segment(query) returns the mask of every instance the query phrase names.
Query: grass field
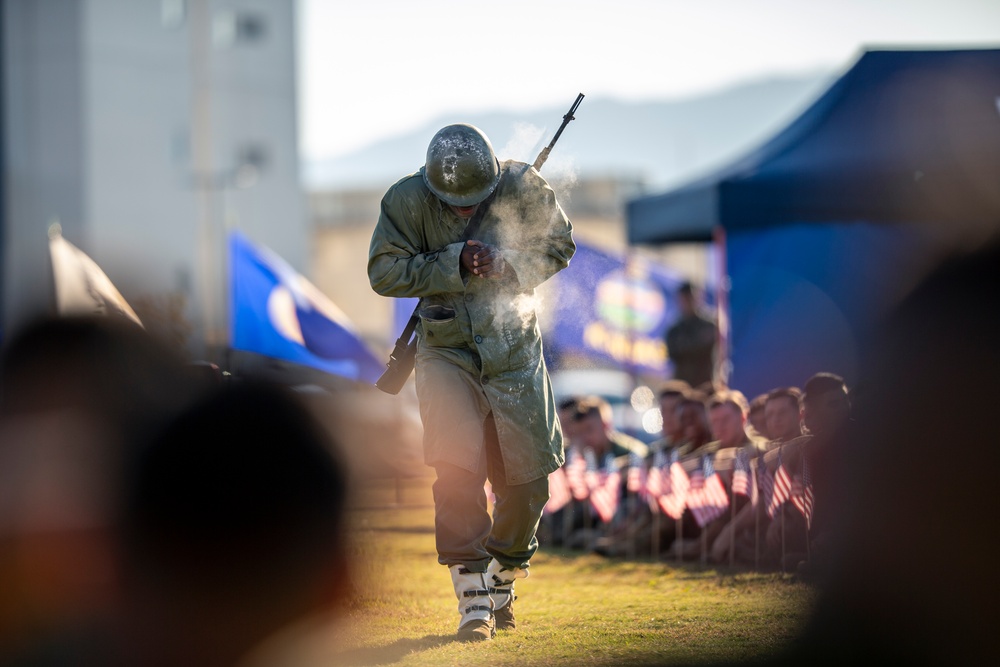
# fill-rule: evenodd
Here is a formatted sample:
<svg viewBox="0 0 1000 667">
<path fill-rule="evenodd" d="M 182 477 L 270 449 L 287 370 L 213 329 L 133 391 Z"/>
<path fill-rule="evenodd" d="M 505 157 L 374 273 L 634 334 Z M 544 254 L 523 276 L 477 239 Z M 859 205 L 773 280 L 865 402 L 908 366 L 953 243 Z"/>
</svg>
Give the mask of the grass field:
<svg viewBox="0 0 1000 667">
<path fill-rule="evenodd" d="M 640 560 L 615 560 L 577 552 L 540 550 L 532 561 L 532 576 L 517 583 L 517 631 L 499 634 L 491 643 L 463 644 L 452 641 L 459 617 L 448 571 L 436 562 L 429 480 L 414 481 L 400 493 L 388 487 L 373 490 L 352 513 L 356 550 L 354 573 L 357 593 L 346 615 L 336 623 L 313 627 L 310 640 L 297 643 L 294 660 L 286 655 L 282 661 L 305 665 L 487 665 L 501 667 L 519 665 L 646 665 L 764 658 L 780 650 L 796 634 L 814 595 L 809 587 L 778 573 L 760 573 Z"/>
</svg>

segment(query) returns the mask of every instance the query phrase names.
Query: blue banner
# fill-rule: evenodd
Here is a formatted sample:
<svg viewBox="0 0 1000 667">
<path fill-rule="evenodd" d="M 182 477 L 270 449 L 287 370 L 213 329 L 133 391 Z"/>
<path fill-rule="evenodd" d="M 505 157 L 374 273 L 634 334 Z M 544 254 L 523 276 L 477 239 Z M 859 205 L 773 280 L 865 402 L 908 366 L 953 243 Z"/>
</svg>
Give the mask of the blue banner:
<svg viewBox="0 0 1000 667">
<path fill-rule="evenodd" d="M 239 232 L 232 232 L 229 239 L 230 265 L 230 334 L 233 348 L 300 364 L 353 380 L 374 383 L 385 368 L 385 364 L 377 359 L 355 332 L 353 326 L 341 310 L 307 280 L 291 268 L 282 258 L 265 248 L 256 246 Z"/>
<path fill-rule="evenodd" d="M 575 355 L 605 362 L 627 372 L 665 377 L 668 373 L 664 332 L 679 316 L 675 295 L 684 278 L 680 275 L 639 257 L 620 257 L 596 249 L 577 240 L 577 251 L 568 268 L 557 274 L 554 313 L 546 343 L 557 364 L 560 357 Z"/>
<path fill-rule="evenodd" d="M 408 323 L 413 314 L 419 302 L 419 298 L 403 298 L 393 298 L 393 328 L 394 334 L 392 339 L 393 343 L 400 335 Z"/>
</svg>

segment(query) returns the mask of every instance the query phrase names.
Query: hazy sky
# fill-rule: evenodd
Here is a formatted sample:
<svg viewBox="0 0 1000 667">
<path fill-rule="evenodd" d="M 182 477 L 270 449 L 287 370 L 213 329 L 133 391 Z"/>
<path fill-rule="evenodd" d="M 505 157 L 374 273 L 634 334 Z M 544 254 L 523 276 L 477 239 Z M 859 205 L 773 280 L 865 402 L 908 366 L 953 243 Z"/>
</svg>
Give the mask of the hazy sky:
<svg viewBox="0 0 1000 667">
<path fill-rule="evenodd" d="M 304 159 L 311 160 L 343 154 L 379 138 L 404 132 L 445 114 L 454 122 L 465 112 L 496 110 L 517 111 L 549 106 L 568 107 L 577 94 L 633 100 L 681 97 L 768 75 L 848 68 L 864 46 L 1000 46 L 1000 0 L 507 0 L 487 2 L 472 0 L 299 0 L 300 140 Z"/>
</svg>

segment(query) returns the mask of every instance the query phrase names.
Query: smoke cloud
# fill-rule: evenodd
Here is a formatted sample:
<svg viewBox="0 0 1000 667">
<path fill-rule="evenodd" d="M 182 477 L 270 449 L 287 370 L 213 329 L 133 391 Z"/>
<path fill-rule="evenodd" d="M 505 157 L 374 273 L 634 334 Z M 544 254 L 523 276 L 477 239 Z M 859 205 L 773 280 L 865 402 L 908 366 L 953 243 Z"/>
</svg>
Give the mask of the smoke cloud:
<svg viewBox="0 0 1000 667">
<path fill-rule="evenodd" d="M 541 149 L 542 145 L 543 129 L 529 123 L 518 122 L 513 125 L 513 134 L 506 144 L 496 153 L 500 159 L 513 159 L 533 163 L 536 155 Z"/>
</svg>

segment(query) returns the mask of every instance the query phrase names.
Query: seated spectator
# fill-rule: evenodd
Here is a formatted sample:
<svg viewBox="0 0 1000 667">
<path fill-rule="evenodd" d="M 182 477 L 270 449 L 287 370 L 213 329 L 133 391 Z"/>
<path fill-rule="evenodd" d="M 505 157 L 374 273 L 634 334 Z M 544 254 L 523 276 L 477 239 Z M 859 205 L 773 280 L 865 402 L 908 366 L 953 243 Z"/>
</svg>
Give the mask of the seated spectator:
<svg viewBox="0 0 1000 667">
<path fill-rule="evenodd" d="M 558 416 L 564 439 L 564 449 L 569 449 L 576 446 L 577 441 L 575 419 L 580 401 L 580 397 L 576 396 L 570 396 L 561 400 L 557 406 Z"/>
<path fill-rule="evenodd" d="M 842 377 L 831 373 L 817 373 L 804 384 L 803 407 L 803 424 L 811 437 L 797 465 L 801 476 L 807 476 L 814 500 L 814 509 L 807 529 L 809 548 L 798 556 L 800 561 L 809 560 L 812 571 L 805 576 L 810 576 L 823 567 L 828 558 L 829 534 L 834 509 L 842 500 L 842 487 L 847 474 L 840 465 L 842 454 L 851 440 L 858 437 L 852 416 L 852 407 L 848 389 Z M 793 515 L 796 522 L 801 526 L 801 516 Z"/>
<path fill-rule="evenodd" d="M 785 387 L 772 390 L 766 397 L 765 411 L 766 427 L 770 436 L 771 444 L 769 448 L 773 448 L 774 444 L 786 443 L 803 435 L 802 418 L 802 393 L 797 387 Z"/>
<path fill-rule="evenodd" d="M 847 440 L 853 437 L 850 400 L 844 379 L 832 373 L 817 373 L 804 384 L 802 420 L 809 434 L 781 444 L 767 453 L 768 471 L 776 474 L 779 464 L 784 468 L 791 482 L 791 492 L 778 509 L 766 530 L 766 548 L 771 560 L 775 560 L 783 570 L 792 570 L 798 563 L 810 560 L 814 564 L 825 559 L 824 551 L 825 533 L 828 529 L 828 515 L 837 504 L 838 480 L 845 480 L 844 473 L 837 470 L 834 462 L 840 458 L 838 451 L 844 448 Z M 810 512 L 803 512 L 802 502 L 795 502 L 807 487 L 812 497 Z"/>
<path fill-rule="evenodd" d="M 585 488 L 584 477 L 576 464 L 576 457 L 582 458 L 583 454 L 578 442 L 576 418 L 580 401 L 580 396 L 568 396 L 557 403 L 558 416 L 564 439 L 565 461 L 561 469 L 553 474 L 561 474 L 566 484 L 570 486 L 572 497 L 566 504 L 554 511 L 545 510 L 535 537 L 541 545 L 561 546 L 565 544 L 571 534 L 584 526 L 585 506 L 590 491 Z M 550 493 L 554 482 L 550 475 Z"/>
<path fill-rule="evenodd" d="M 710 399 L 708 404 L 711 429 L 718 447 L 713 460 L 714 468 L 724 483 L 729 492 L 732 488 L 733 470 L 737 456 L 742 455 L 747 462 L 753 459 L 764 449 L 762 441 L 750 438 L 747 432 L 749 407 L 743 394 L 736 390 L 725 390 L 718 393 Z M 729 510 L 706 527 L 706 538 L 711 545 L 712 555 L 716 560 L 722 560 L 717 556 L 723 551 L 728 552 L 731 541 L 732 530 L 724 530 L 750 500 L 744 495 L 734 496 L 730 493 L 731 501 Z"/>
<path fill-rule="evenodd" d="M 681 432 L 680 442 L 674 448 L 680 456 L 685 457 L 693 453 L 706 453 L 702 451 L 712 440 L 704 394 L 694 391 L 681 401 L 679 408 L 679 417 Z"/>
<path fill-rule="evenodd" d="M 701 465 L 702 456 L 715 453 L 719 448 L 719 442 L 712 438 L 706 404 L 709 399 L 699 391 L 692 391 L 681 403 L 679 410 L 682 432 L 682 440 L 672 451 L 676 453 L 681 464 L 689 476 Z M 665 521 L 661 523 L 659 544 L 683 550 L 685 554 L 690 555 L 687 549 L 701 550 L 701 531 L 690 510 L 685 509 L 680 521 Z M 689 540 L 689 547 L 676 540 Z"/>
<path fill-rule="evenodd" d="M 890 665 L 985 665 L 995 660 L 996 598 L 995 562 L 1000 535 L 989 517 L 1000 452 L 991 434 L 996 424 L 1000 351 L 1000 245 L 995 240 L 969 256 L 949 262 L 911 291 L 902 305 L 887 317 L 878 337 L 861 355 L 866 377 L 863 414 L 858 414 L 853 386 L 849 402 L 859 425 L 842 425 L 831 448 L 814 459 L 817 474 L 829 477 L 828 493 L 816 477 L 816 522 L 821 510 L 827 513 L 830 558 L 819 574 L 820 594 L 802 637 L 785 655 L 776 656 L 776 664 L 851 664 L 857 662 Z M 839 386 L 823 398 L 816 384 L 805 387 L 807 413 L 817 397 L 843 423 L 847 394 Z"/>
<path fill-rule="evenodd" d="M 683 430 L 681 425 L 679 409 L 683 401 L 691 392 L 690 386 L 685 382 L 678 380 L 669 380 L 661 385 L 657 391 L 662 427 L 661 437 L 656 440 L 649 445 L 649 456 L 658 451 L 665 451 L 679 444 L 683 437 Z"/>
<path fill-rule="evenodd" d="M 764 504 L 760 503 L 756 506 L 748 505 L 742 497 L 735 517 L 719 534 L 712 548 L 712 558 L 717 562 L 731 561 L 754 562 L 759 561 L 761 536 L 766 534 L 770 521 Z M 770 442 L 760 443 L 750 454 L 752 468 L 755 472 L 764 462 L 762 455 L 766 449 L 772 449 L 802 437 L 800 397 L 801 393 L 796 387 L 774 389 L 765 396 L 765 414 L 767 418 L 766 430 L 774 436 Z M 774 472 L 775 462 L 770 473 Z M 720 465 L 728 470 L 729 466 Z"/>
<path fill-rule="evenodd" d="M 578 401 L 576 413 L 573 418 L 574 432 L 583 451 L 591 450 L 599 464 L 610 454 L 615 458 L 620 467 L 628 466 L 628 456 L 635 454 L 645 457 L 648 452 L 647 444 L 615 429 L 613 422 L 613 413 L 610 403 L 604 398 L 597 396 L 585 396 Z"/>
<path fill-rule="evenodd" d="M 755 436 L 767 440 L 773 439 L 768 433 L 765 414 L 765 406 L 768 396 L 766 393 L 756 396 L 750 403 L 748 416 L 749 426 Z"/>
<path fill-rule="evenodd" d="M 595 550 L 602 555 L 615 556 L 650 553 L 654 514 L 660 511 L 655 501 L 643 500 L 647 473 L 656 453 L 667 453 L 682 442 L 683 430 L 680 418 L 680 406 L 692 390 L 686 382 L 679 380 L 669 380 L 659 387 L 657 393 L 662 421 L 662 436 L 649 445 L 649 451 L 643 461 L 639 484 L 643 486 L 639 493 L 632 494 L 607 534 L 597 540 Z"/>
<path fill-rule="evenodd" d="M 646 444 L 615 429 L 613 423 L 613 415 L 610 403 L 604 398 L 597 396 L 580 397 L 573 421 L 579 447 L 588 462 L 588 467 L 597 467 L 598 474 L 589 476 L 590 484 L 605 479 L 601 472 L 605 466 L 610 465 L 620 474 L 620 482 L 612 500 L 616 512 L 626 504 L 626 499 L 632 496 L 627 489 L 627 470 L 636 460 L 643 461 L 649 451 Z M 573 520 L 574 527 L 582 521 L 584 527 L 576 531 L 567 544 L 576 548 L 592 548 L 596 540 L 603 535 L 611 522 L 601 520 L 596 511 L 591 511 L 597 497 L 592 486 L 590 502 L 581 508 L 583 516 Z"/>
</svg>

